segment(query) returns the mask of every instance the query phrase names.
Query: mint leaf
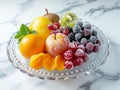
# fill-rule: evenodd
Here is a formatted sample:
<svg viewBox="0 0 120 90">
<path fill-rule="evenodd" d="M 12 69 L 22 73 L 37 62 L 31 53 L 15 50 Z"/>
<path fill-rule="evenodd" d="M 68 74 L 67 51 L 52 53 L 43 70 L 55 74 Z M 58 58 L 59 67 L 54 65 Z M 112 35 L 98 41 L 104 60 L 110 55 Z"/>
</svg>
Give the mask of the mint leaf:
<svg viewBox="0 0 120 90">
<path fill-rule="evenodd" d="M 20 31 L 22 35 L 25 35 L 26 34 L 24 25 L 23 23 L 20 27 Z"/>
<path fill-rule="evenodd" d="M 24 24 L 24 26 L 26 34 L 30 34 L 30 29 L 28 28 L 29 27 Z"/>
<path fill-rule="evenodd" d="M 38 33 L 34 30 L 32 30 L 32 31 L 28 28 L 29 27 L 24 24 L 23 23 L 20 27 L 20 29 L 16 34 L 14 38 L 17 39 L 18 39 L 19 43 L 25 35 L 30 34 L 34 34 Z"/>
<path fill-rule="evenodd" d="M 25 35 L 30 33 L 30 31 L 28 27 L 24 24 L 22 24 L 20 28 L 20 31 L 22 35 Z"/>
<path fill-rule="evenodd" d="M 21 37 L 21 33 L 22 32 L 18 31 L 14 38 L 18 39 L 19 38 Z"/>
<path fill-rule="evenodd" d="M 25 35 L 21 35 L 18 40 L 20 42 Z"/>
</svg>

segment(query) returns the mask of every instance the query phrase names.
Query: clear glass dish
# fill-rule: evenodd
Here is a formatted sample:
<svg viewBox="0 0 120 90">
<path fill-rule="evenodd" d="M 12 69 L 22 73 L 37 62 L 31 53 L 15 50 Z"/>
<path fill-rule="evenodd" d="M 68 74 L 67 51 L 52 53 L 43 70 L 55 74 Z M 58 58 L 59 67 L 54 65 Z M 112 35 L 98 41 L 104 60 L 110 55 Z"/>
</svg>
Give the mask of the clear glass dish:
<svg viewBox="0 0 120 90">
<path fill-rule="evenodd" d="M 14 37 L 16 33 L 14 33 L 12 37 L 11 37 L 9 42 L 8 43 L 7 50 L 7 54 L 9 58 L 9 59 L 15 68 L 17 68 L 21 71 L 28 74 L 28 75 L 37 77 L 41 79 L 59 80 L 66 80 L 72 78 L 78 78 L 82 76 L 88 75 L 89 74 L 95 70 L 101 65 L 104 64 L 109 53 L 109 42 L 101 30 L 99 30 L 96 26 L 92 25 L 92 28 L 95 28 L 98 32 L 98 37 L 101 41 L 101 44 L 100 49 L 98 53 L 93 53 L 89 55 L 89 60 L 87 62 L 80 66 L 74 68 L 70 70 L 64 69 L 66 70 L 60 71 L 48 71 L 43 69 L 37 70 L 33 69 L 29 67 L 29 62 L 28 60 L 24 60 L 26 59 L 20 54 L 19 50 L 19 46 L 18 42 Z M 84 24 L 89 23 L 84 21 L 83 21 Z"/>
</svg>

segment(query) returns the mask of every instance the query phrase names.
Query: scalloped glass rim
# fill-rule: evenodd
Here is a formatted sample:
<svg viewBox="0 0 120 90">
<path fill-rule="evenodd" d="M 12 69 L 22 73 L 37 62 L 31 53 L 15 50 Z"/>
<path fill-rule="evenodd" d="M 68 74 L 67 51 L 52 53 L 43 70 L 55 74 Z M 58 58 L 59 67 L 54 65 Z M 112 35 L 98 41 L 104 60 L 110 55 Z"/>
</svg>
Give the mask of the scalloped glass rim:
<svg viewBox="0 0 120 90">
<path fill-rule="evenodd" d="M 60 71 L 47 71 L 43 69 L 37 70 L 30 68 L 28 64 L 29 62 L 30 61 L 26 61 L 25 58 L 23 58 L 18 49 L 18 43 L 16 39 L 14 39 L 15 33 L 13 35 L 10 39 L 10 41 L 8 43 L 7 50 L 7 54 L 14 67 L 19 69 L 21 71 L 28 74 L 28 75 L 37 77 L 41 79 L 59 80 L 66 80 L 72 78 L 78 78 L 82 76 L 88 75 L 89 74 L 93 71 L 97 69 L 96 68 L 105 63 L 106 59 L 109 54 L 109 42 L 101 30 L 99 30 L 96 26 L 92 25 L 92 28 L 95 28 L 98 32 L 98 37 L 102 42 L 99 52 L 95 54 L 96 53 L 93 53 L 89 55 L 90 59 L 85 63 L 82 66 L 76 67 L 70 70 L 64 69 L 66 70 Z M 85 24 L 90 22 L 87 22 L 82 20 L 82 22 Z"/>
</svg>

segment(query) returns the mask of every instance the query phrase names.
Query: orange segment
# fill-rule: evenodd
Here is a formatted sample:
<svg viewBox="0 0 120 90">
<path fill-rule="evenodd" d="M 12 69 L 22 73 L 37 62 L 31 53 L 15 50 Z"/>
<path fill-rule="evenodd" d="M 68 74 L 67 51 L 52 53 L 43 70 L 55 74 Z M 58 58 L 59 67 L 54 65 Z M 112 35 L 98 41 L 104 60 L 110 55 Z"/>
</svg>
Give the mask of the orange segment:
<svg viewBox="0 0 120 90">
<path fill-rule="evenodd" d="M 59 70 L 64 70 L 64 66 L 65 60 L 62 55 L 57 55 L 55 58 L 56 69 Z"/>
<path fill-rule="evenodd" d="M 47 70 L 55 70 L 55 62 L 53 57 L 49 54 L 48 55 L 44 60 L 43 63 L 43 67 Z"/>
<path fill-rule="evenodd" d="M 42 63 L 44 59 L 44 57 L 45 59 L 47 55 L 43 53 L 39 53 L 41 54 L 33 55 L 30 60 L 30 65 L 29 63 L 30 67 L 31 67 L 37 70 L 42 68 L 43 67 Z"/>
</svg>

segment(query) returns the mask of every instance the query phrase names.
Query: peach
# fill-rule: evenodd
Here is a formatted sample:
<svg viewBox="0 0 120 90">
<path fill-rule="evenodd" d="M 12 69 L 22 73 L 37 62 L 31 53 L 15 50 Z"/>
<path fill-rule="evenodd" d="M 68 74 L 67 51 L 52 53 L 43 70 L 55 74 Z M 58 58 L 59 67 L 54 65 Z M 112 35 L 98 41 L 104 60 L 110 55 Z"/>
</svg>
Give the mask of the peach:
<svg viewBox="0 0 120 90">
<path fill-rule="evenodd" d="M 61 55 L 64 51 L 68 49 L 70 41 L 69 40 L 67 36 L 61 33 L 56 33 L 58 34 L 52 34 L 49 36 L 48 37 L 46 40 L 46 48 L 47 52 L 51 54 L 52 56 Z"/>
</svg>

